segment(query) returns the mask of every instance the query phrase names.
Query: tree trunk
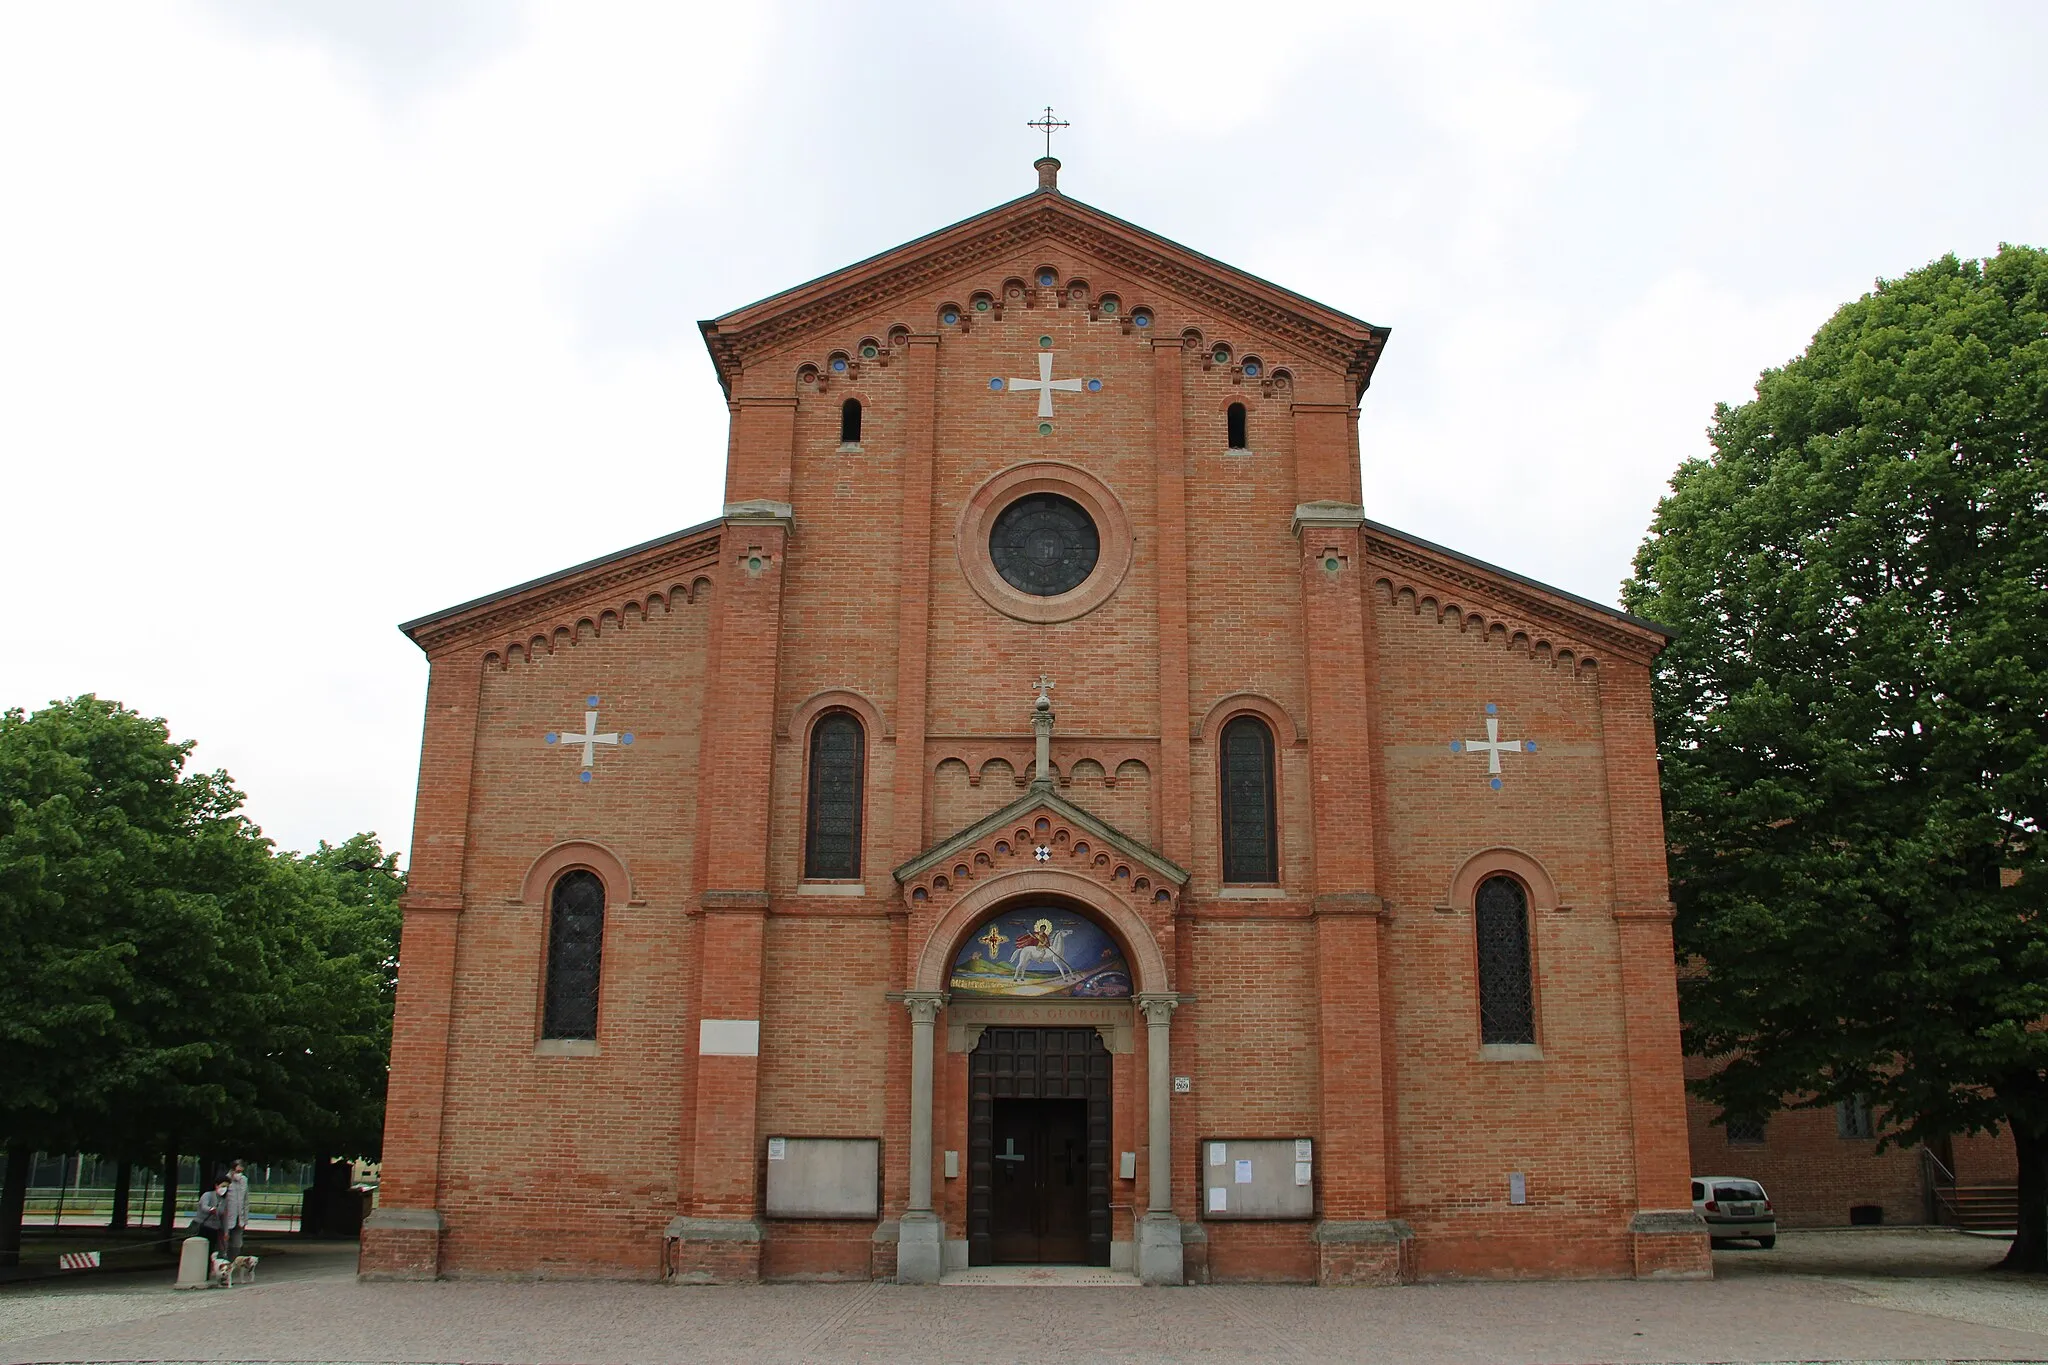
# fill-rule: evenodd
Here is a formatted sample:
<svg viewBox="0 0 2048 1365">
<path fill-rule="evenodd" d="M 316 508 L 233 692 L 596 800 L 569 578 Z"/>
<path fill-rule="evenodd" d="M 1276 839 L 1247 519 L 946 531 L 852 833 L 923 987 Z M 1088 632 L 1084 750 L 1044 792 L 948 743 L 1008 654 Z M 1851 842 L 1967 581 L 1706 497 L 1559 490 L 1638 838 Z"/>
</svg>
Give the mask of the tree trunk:
<svg viewBox="0 0 2048 1365">
<path fill-rule="evenodd" d="M 2007 1256 L 2001 1264 L 2001 1269 L 2048 1274 L 2048 1130 L 2029 1130 L 2009 1120 L 2017 1152 L 2017 1192 L 2018 1216 L 2016 1233 Z"/>
<path fill-rule="evenodd" d="M 126 1229 L 129 1222 L 132 1173 L 132 1164 L 124 1157 L 116 1156 L 115 1161 L 116 1168 L 109 1225 L 111 1229 Z"/>
<path fill-rule="evenodd" d="M 158 1223 L 159 1231 L 168 1237 L 175 1231 L 175 1222 L 177 1210 L 178 1170 L 179 1156 L 173 1152 L 164 1156 L 164 1176 L 162 1190 L 162 1203 Z"/>
<path fill-rule="evenodd" d="M 33 1152 L 21 1146 L 11 1146 L 8 1150 L 3 1183 L 0 1183 L 0 1266 L 11 1267 L 20 1265 L 23 1214 Z"/>
</svg>

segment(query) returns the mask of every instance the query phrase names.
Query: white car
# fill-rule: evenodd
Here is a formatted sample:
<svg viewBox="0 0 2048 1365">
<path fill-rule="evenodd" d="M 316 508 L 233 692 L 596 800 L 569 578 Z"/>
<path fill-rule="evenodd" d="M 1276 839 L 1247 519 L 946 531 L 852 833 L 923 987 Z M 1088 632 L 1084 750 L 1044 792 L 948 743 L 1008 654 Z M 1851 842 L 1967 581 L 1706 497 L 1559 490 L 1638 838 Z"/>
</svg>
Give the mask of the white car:
<svg viewBox="0 0 2048 1365">
<path fill-rule="evenodd" d="M 1706 1221 L 1712 1243 L 1735 1239 L 1753 1239 L 1762 1250 L 1774 1248 L 1776 1240 L 1776 1222 L 1772 1204 L 1762 1186 L 1754 1180 L 1736 1177 L 1693 1176 L 1691 1186 L 1693 1207 Z"/>
</svg>

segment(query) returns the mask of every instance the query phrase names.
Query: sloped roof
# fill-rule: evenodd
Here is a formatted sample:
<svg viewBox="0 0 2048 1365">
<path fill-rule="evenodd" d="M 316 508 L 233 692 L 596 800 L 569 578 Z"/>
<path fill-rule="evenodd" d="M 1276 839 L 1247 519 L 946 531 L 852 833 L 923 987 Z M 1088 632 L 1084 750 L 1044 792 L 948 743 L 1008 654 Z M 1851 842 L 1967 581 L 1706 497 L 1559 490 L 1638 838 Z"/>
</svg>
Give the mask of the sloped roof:
<svg viewBox="0 0 2048 1365">
<path fill-rule="evenodd" d="M 1389 332 L 1048 188 L 1043 188 L 853 264 L 699 324 L 727 396 L 746 356 L 776 347 L 790 337 L 870 314 L 893 298 L 916 292 L 936 279 L 1004 258 L 1030 242 L 1051 239 L 1069 244 L 1136 278 L 1205 303 L 1352 375 L 1357 397 L 1367 388 Z"/>
</svg>

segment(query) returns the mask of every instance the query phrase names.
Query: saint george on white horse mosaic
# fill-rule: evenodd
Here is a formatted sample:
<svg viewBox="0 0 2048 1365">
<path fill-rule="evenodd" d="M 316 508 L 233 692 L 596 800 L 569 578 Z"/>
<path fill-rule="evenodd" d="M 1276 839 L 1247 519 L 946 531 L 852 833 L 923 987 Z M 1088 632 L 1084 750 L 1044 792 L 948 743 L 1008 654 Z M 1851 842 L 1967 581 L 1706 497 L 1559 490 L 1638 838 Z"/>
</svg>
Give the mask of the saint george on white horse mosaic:
<svg viewBox="0 0 2048 1365">
<path fill-rule="evenodd" d="M 1132 977 L 1122 949 L 1099 924 L 1081 914 L 1061 908 L 1027 905 L 992 915 L 965 941 L 955 960 L 949 988 L 962 994 L 1038 998 L 1054 996 L 1102 999 L 1127 998 L 1132 994 Z"/>
</svg>

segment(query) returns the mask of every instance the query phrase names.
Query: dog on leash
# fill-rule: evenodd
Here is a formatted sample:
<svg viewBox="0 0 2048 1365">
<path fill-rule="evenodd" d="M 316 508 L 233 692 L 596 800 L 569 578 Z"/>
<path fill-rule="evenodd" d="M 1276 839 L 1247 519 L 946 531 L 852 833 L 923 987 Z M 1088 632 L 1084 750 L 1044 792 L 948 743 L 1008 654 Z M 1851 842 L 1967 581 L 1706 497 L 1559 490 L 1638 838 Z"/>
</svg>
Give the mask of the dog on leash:
<svg viewBox="0 0 2048 1365">
<path fill-rule="evenodd" d="M 210 1277 L 217 1286 L 225 1288 L 232 1287 L 238 1278 L 244 1283 L 252 1283 L 260 1257 L 252 1255 L 237 1255 L 230 1259 L 216 1254 L 210 1257 Z"/>
</svg>

